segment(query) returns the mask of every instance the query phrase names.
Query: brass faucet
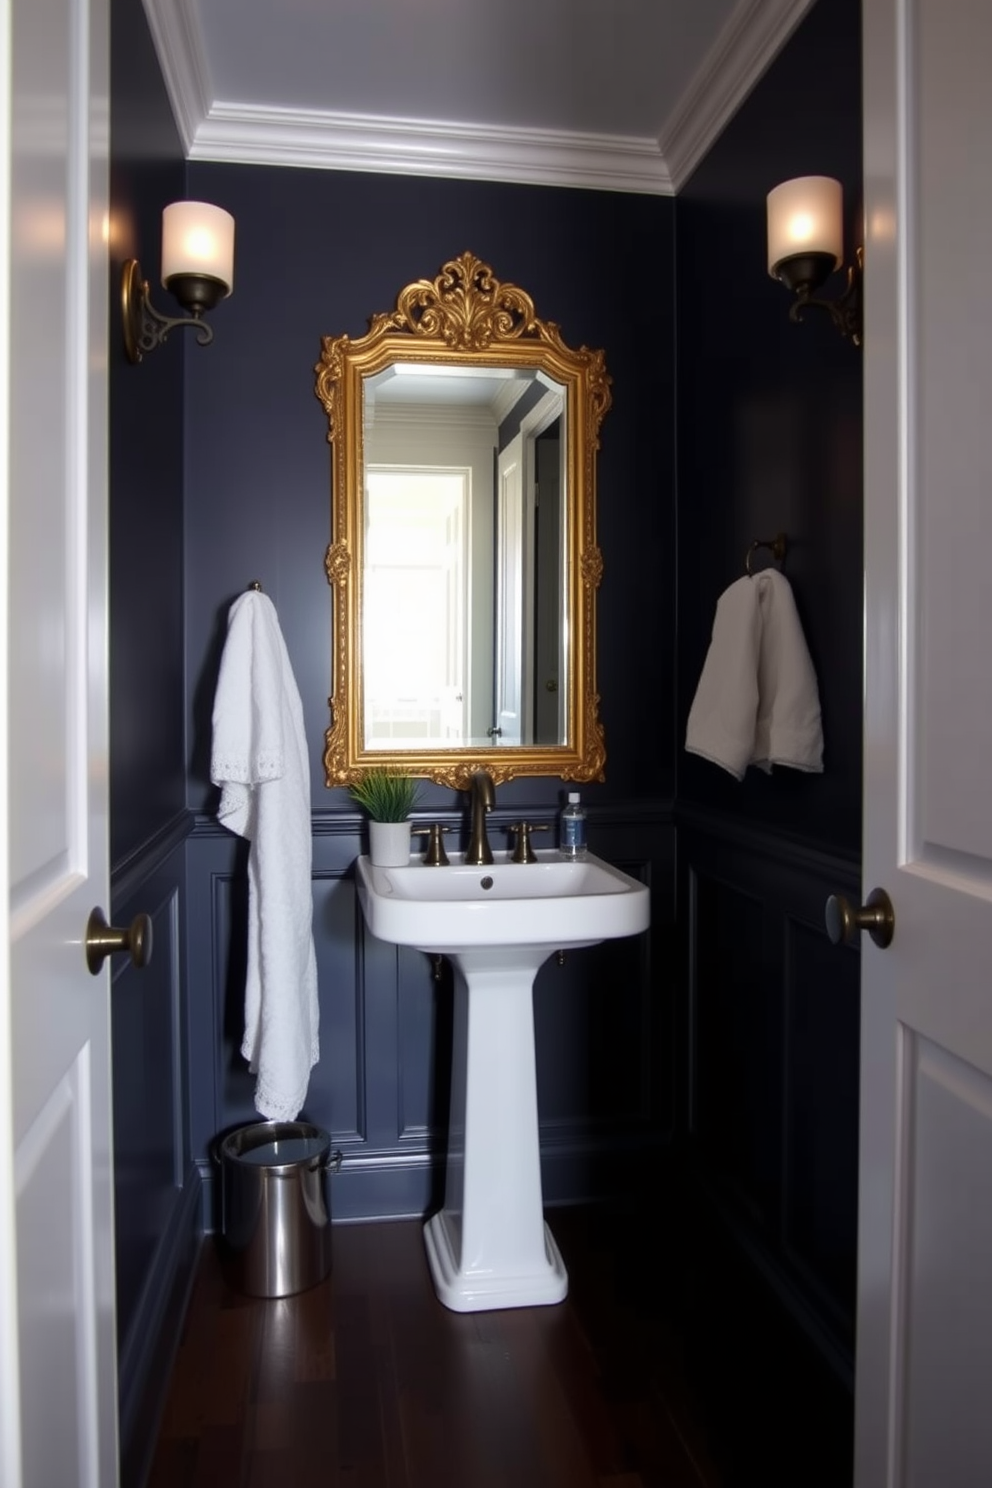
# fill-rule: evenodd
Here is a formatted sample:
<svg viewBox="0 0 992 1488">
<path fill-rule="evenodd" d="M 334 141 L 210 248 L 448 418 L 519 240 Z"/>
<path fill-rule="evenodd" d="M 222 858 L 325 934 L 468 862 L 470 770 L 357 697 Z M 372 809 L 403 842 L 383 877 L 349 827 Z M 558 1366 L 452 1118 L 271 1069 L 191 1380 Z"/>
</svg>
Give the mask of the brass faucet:
<svg viewBox="0 0 992 1488">
<path fill-rule="evenodd" d="M 492 778 L 486 770 L 477 770 L 471 775 L 470 786 L 471 831 L 465 862 L 471 865 L 485 865 L 494 863 L 493 856 L 486 833 L 486 814 L 493 809 L 495 802 L 495 791 Z"/>
</svg>

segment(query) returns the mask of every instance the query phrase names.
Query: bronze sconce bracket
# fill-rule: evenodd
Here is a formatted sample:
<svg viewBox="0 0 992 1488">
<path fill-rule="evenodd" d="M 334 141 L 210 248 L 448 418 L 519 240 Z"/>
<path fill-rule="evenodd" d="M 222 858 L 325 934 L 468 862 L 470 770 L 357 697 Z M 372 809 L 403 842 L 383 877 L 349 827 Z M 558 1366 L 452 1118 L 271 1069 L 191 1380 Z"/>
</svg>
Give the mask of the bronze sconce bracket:
<svg viewBox="0 0 992 1488">
<path fill-rule="evenodd" d="M 167 287 L 191 313 L 187 316 L 169 317 L 157 310 L 150 301 L 148 281 L 143 279 L 139 260 L 131 258 L 124 263 L 122 274 L 122 312 L 125 352 L 130 363 L 138 363 L 143 356 L 165 342 L 170 331 L 176 328 L 189 326 L 196 328 L 198 344 L 207 346 L 213 339 L 213 328 L 200 318 L 204 311 L 212 309 L 229 291 L 223 281 L 207 276 L 185 275 L 173 276 Z"/>
<path fill-rule="evenodd" d="M 858 247 L 855 262 L 848 267 L 846 287 L 842 295 L 835 300 L 818 296 L 815 292 L 833 270 L 831 255 L 814 253 L 799 255 L 782 260 L 776 267 L 776 277 L 793 291 L 796 297 L 789 311 L 790 320 L 799 323 L 808 308 L 817 307 L 827 311 L 839 331 L 857 346 L 862 344 L 862 301 L 863 249 Z"/>
</svg>

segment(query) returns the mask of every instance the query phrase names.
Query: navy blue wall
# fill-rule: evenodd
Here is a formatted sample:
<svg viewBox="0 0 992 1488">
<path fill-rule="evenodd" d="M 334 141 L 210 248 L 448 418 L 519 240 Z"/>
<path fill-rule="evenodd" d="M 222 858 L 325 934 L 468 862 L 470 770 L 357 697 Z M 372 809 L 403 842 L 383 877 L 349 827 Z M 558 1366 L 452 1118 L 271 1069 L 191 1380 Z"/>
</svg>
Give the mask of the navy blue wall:
<svg viewBox="0 0 992 1488">
<path fill-rule="evenodd" d="M 673 202 L 651 197 L 378 175 L 193 163 L 189 165 L 188 192 L 227 207 L 237 218 L 237 282 L 233 296 L 214 313 L 217 340 L 207 353 L 187 347 L 187 552 L 186 641 L 193 737 L 189 805 L 201 810 L 211 802 L 208 778 L 209 709 L 215 679 L 218 626 L 232 598 L 258 576 L 277 607 L 302 694 L 311 749 L 314 810 L 322 811 L 348 804 L 344 792 L 327 793 L 321 767 L 323 733 L 329 721 L 331 599 L 322 564 L 330 532 L 330 462 L 326 417 L 312 390 L 322 334 L 363 334 L 372 313 L 393 309 L 398 291 L 414 278 L 433 277 L 445 260 L 468 248 L 532 295 L 540 317 L 560 324 L 566 342 L 604 349 L 615 402 L 603 425 L 599 477 L 599 533 L 606 568 L 599 602 L 600 686 L 608 752 L 606 785 L 588 788 L 590 803 L 672 795 L 673 536 Z M 503 786 L 502 801 L 557 801 L 547 783 Z M 424 797 L 425 807 L 456 804 L 450 792 L 434 790 Z M 646 278 L 630 271 L 631 262 L 650 266 Z M 658 638 L 649 656 L 640 648 L 647 637 Z M 637 667 L 623 663 L 637 648 Z"/>
<path fill-rule="evenodd" d="M 862 656 L 862 355 L 839 335 L 824 312 L 810 312 L 800 327 L 789 321 L 790 295 L 766 273 L 765 198 L 771 187 L 793 176 L 819 174 L 837 177 L 844 186 L 847 252 L 853 257 L 861 216 L 860 0 L 833 0 L 817 4 L 679 195 L 676 207 L 679 420 L 678 799 L 845 850 L 860 848 Z M 823 776 L 750 770 L 740 784 L 714 764 L 684 752 L 685 722 L 709 640 L 715 606 L 721 591 L 742 575 L 748 544 L 784 529 L 790 541 L 784 571 L 791 581 L 819 681 L 825 741 Z M 824 292 L 835 295 L 844 286 L 838 273 Z"/>
<path fill-rule="evenodd" d="M 115 1220 L 122 1478 L 125 1488 L 142 1483 L 201 1225 L 200 1178 L 190 1159 L 185 1089 L 184 1007 L 185 836 L 191 823 L 186 803 L 183 619 L 183 356 L 181 343 L 168 344 L 137 367 L 126 362 L 121 338 L 120 279 L 123 260 L 137 256 L 154 287 L 158 277 L 162 206 L 184 194 L 186 167 L 139 0 L 112 0 L 110 392 L 110 774 L 112 919 L 125 925 L 140 911 L 153 917 L 154 955 L 146 971 L 115 959 L 111 992 L 115 1163 Z"/>
<path fill-rule="evenodd" d="M 184 194 L 184 159 L 139 0 L 115 0 L 112 13 L 112 79 L 110 408 L 111 702 L 111 862 L 117 866 L 185 807 L 183 680 L 183 395 L 181 343 L 171 344 L 135 368 L 126 361 L 121 336 L 119 277 L 124 259 L 138 257 L 158 303 L 168 298 L 158 286 L 162 206 Z"/>
<path fill-rule="evenodd" d="M 599 536 L 605 567 L 598 608 L 599 680 L 608 751 L 606 784 L 586 788 L 592 846 L 653 881 L 656 930 L 649 941 L 544 969 L 537 990 L 538 1061 L 546 1192 L 549 1198 L 582 1198 L 617 1180 L 624 1163 L 605 1173 L 610 1152 L 640 1153 L 671 1125 L 670 980 L 663 949 L 671 940 L 674 610 L 673 202 L 654 198 L 469 182 L 193 163 L 188 168 L 188 194 L 217 202 L 236 215 L 238 240 L 235 292 L 214 314 L 215 343 L 186 349 L 186 656 L 190 737 L 188 801 L 198 820 L 188 851 L 190 894 L 191 1119 L 194 1150 L 202 1155 L 216 1132 L 252 1117 L 253 1082 L 238 1051 L 243 1015 L 245 881 L 243 852 L 211 819 L 216 794 L 209 783 L 210 716 L 228 607 L 251 579 L 258 578 L 276 605 L 303 700 L 312 767 L 315 929 L 321 1002 L 322 1058 L 312 1076 L 305 1115 L 329 1129 L 346 1160 L 334 1191 L 338 1217 L 422 1212 L 437 1200 L 443 1173 L 451 987 L 433 984 L 427 957 L 382 946 L 367 936 L 355 897 L 352 866 L 362 844 L 360 819 L 345 791 L 325 789 L 321 757 L 331 679 L 331 596 L 322 564 L 331 532 L 331 465 L 326 416 L 313 391 L 322 335 L 363 334 L 373 313 L 392 309 L 400 289 L 468 248 L 533 297 L 540 317 L 559 323 L 568 343 L 603 349 L 614 387 L 599 460 Z M 500 786 L 493 823 L 497 846 L 524 802 L 534 820 L 554 820 L 563 782 L 539 778 Z M 459 825 L 465 802 L 447 788 L 428 786 L 419 809 Z M 658 1051 L 632 1077 L 624 1048 Z M 651 265 L 646 281 L 628 271 L 631 261 Z"/>
<path fill-rule="evenodd" d="M 764 1269 L 846 1379 L 851 1377 L 856 1246 L 859 971 L 858 951 L 830 947 L 822 925 L 827 895 L 860 893 L 862 674 L 862 354 L 818 311 L 798 326 L 789 321 L 790 294 L 766 273 L 765 197 L 773 186 L 796 175 L 829 174 L 844 184 L 848 257 L 861 240 L 860 8 L 858 0 L 822 0 L 810 13 L 681 192 L 676 205 L 678 452 L 678 747 L 677 754 L 678 916 L 685 966 L 677 1021 L 681 1032 L 679 1124 L 690 1166 L 713 1211 Z M 818 678 L 825 740 L 823 775 L 750 770 L 740 784 L 713 763 L 683 752 L 685 726 L 721 591 L 743 574 L 748 545 L 782 530 L 789 536 L 786 565 Z M 838 274 L 824 292 L 835 296 L 844 286 Z"/>
<path fill-rule="evenodd" d="M 765 276 L 764 193 L 781 178 L 819 171 L 841 177 L 853 221 L 860 187 L 858 4 L 817 4 L 675 202 L 604 193 L 183 162 L 139 0 L 113 0 L 113 264 L 136 251 L 156 284 L 160 207 L 175 195 L 201 196 L 232 209 L 239 223 L 235 294 L 212 314 L 217 339 L 207 350 L 177 338 L 136 368 L 125 365 L 112 324 L 112 852 L 115 918 L 153 911 L 158 939 L 152 976 L 119 971 L 113 987 L 124 1478 L 136 1482 L 188 1275 L 211 1139 L 227 1126 L 253 1117 L 252 1082 L 238 1053 L 244 956 L 244 848 L 212 821 L 210 714 L 227 606 L 257 576 L 277 606 L 304 703 L 313 769 L 315 931 L 321 982 L 323 1050 L 305 1113 L 330 1128 L 347 1161 L 335 1188 L 336 1217 L 421 1211 L 440 1197 L 446 1102 L 451 983 L 434 984 L 426 958 L 382 946 L 365 935 L 350 870 L 362 836 L 346 794 L 324 789 L 320 759 L 330 683 L 331 598 L 322 566 L 330 531 L 330 451 L 312 377 L 322 334 L 360 333 L 406 283 L 468 248 L 527 291 L 570 343 L 604 348 L 614 396 L 599 455 L 599 533 L 606 569 L 599 597 L 599 680 L 608 751 L 606 783 L 585 788 L 593 849 L 652 882 L 652 934 L 544 968 L 535 993 L 543 1158 L 550 1197 L 567 1199 L 654 1177 L 660 1145 L 676 1131 L 719 1216 L 841 1363 L 849 1356 L 855 1172 L 858 956 L 826 945 L 820 909 L 827 891 L 858 892 L 861 696 L 861 371 L 859 355 L 825 321 L 791 326 L 786 292 Z M 828 766 L 822 778 L 779 773 L 738 783 L 682 752 L 685 722 L 719 592 L 742 571 L 747 544 L 786 528 L 790 574 L 820 680 Z M 557 811 L 561 782 L 535 779 L 500 787 L 496 836 L 522 803 L 538 821 Z M 464 803 L 432 787 L 424 810 L 457 821 Z"/>
</svg>

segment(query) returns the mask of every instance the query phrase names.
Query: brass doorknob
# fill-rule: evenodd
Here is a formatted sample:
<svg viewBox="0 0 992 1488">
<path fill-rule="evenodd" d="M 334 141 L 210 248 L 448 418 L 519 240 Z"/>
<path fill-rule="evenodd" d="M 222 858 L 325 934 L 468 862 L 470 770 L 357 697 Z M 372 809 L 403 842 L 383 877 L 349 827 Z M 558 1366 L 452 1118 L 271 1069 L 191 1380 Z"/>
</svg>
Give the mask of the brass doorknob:
<svg viewBox="0 0 992 1488">
<path fill-rule="evenodd" d="M 90 914 L 87 924 L 85 942 L 86 961 L 89 971 L 94 975 L 98 974 L 107 955 L 123 951 L 129 951 L 132 963 L 137 968 L 144 968 L 150 962 L 153 944 L 153 930 L 151 918 L 146 914 L 138 914 L 128 928 L 109 927 L 102 909 L 96 906 Z"/>
<path fill-rule="evenodd" d="M 825 923 L 828 936 L 833 944 L 847 943 L 854 939 L 858 931 L 867 931 L 874 943 L 881 948 L 887 948 L 892 941 L 895 925 L 894 909 L 887 893 L 882 888 L 874 888 L 868 896 L 865 905 L 855 908 L 842 896 L 829 896 L 825 908 Z"/>
</svg>

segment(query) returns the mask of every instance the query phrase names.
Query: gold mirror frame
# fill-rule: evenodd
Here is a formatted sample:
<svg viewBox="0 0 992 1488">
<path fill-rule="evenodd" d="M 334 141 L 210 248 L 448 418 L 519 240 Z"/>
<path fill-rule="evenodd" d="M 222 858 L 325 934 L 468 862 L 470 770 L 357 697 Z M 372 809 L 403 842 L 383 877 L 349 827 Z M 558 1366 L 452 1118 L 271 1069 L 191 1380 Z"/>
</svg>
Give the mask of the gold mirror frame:
<svg viewBox="0 0 992 1488">
<path fill-rule="evenodd" d="M 351 785 L 373 766 L 393 768 L 457 789 L 465 788 L 473 771 L 482 768 L 498 783 L 520 776 L 550 776 L 577 782 L 604 779 L 605 746 L 596 687 L 596 594 L 604 568 L 596 539 L 596 460 L 601 422 L 612 401 L 602 351 L 573 350 L 563 342 L 557 325 L 538 319 L 531 298 L 517 286 L 499 283 L 489 266 L 467 252 L 445 263 L 435 280 L 417 280 L 400 291 L 394 311 L 374 315 L 364 337 L 323 337 L 315 391 L 328 416 L 333 471 L 332 536 L 325 558 L 326 577 L 334 592 L 333 694 L 329 699 L 332 721 L 325 735 L 325 782 L 328 787 Z M 438 749 L 370 750 L 364 745 L 362 696 L 363 450 L 363 380 L 394 363 L 417 361 L 462 366 L 520 367 L 546 373 L 566 388 L 566 506 L 569 729 L 565 745 Z"/>
</svg>

